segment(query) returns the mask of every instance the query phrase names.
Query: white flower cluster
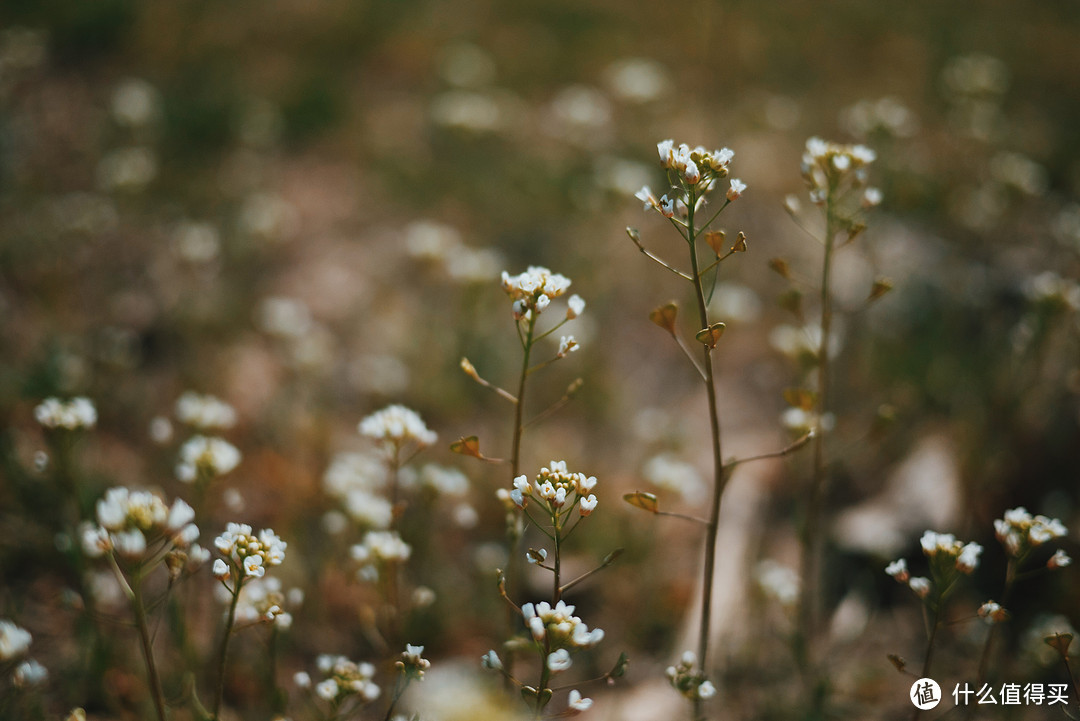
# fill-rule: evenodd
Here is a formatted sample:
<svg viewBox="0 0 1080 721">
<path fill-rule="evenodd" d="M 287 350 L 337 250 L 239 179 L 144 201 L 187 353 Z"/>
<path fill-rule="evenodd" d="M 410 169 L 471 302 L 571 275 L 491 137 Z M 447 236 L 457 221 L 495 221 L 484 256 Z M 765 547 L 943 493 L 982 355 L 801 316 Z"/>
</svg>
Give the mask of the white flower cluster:
<svg viewBox="0 0 1080 721">
<path fill-rule="evenodd" d="M 657 146 L 661 166 L 668 171 L 674 193 L 670 198 L 666 193 L 658 199 L 647 185 L 634 195 L 644 203 L 644 209 L 656 211 L 666 218 L 672 218 L 677 214 L 685 214 L 687 209 L 686 202 L 691 192 L 697 197 L 696 202 L 703 202 L 704 194 L 713 189 L 717 181 L 728 176 L 730 164 L 735 153 L 727 148 L 710 151 L 701 146 L 690 148 L 686 143 L 676 146 L 671 139 L 659 142 Z M 726 194 L 727 201 L 731 202 L 739 198 L 746 189 L 746 184 L 737 179 L 731 179 Z"/>
<path fill-rule="evenodd" d="M 191 391 L 187 391 L 180 396 L 176 403 L 175 414 L 178 420 L 188 425 L 203 431 L 228 429 L 234 427 L 237 421 L 237 414 L 233 407 L 227 403 L 211 395 L 204 395 Z"/>
<path fill-rule="evenodd" d="M 1031 549 L 1053 540 L 1067 535 L 1067 530 L 1060 520 L 1040 515 L 1032 516 L 1023 506 L 1005 511 L 1003 518 L 994 520 L 995 535 L 1010 556 L 1021 557 Z M 1061 564 L 1059 559 L 1058 565 L 1068 565 L 1069 560 Z"/>
<path fill-rule="evenodd" d="M 327 702 L 336 704 L 354 696 L 364 702 L 369 702 L 378 698 L 382 690 L 373 681 L 376 669 L 371 663 L 356 663 L 343 656 L 324 654 L 317 658 L 316 665 L 325 678 L 314 686 L 314 695 Z M 300 689 L 311 690 L 313 682 L 309 674 L 300 672 L 294 675 L 294 682 Z"/>
<path fill-rule="evenodd" d="M 979 543 L 971 542 L 966 544 L 958 540 L 951 534 L 942 534 L 927 530 L 919 541 L 925 555 L 932 559 L 938 558 L 955 559 L 955 568 L 965 574 L 971 574 L 978 565 L 979 557 L 984 549 Z"/>
<path fill-rule="evenodd" d="M 501 500 L 512 502 L 517 508 L 524 509 L 530 497 L 537 497 L 546 503 L 551 514 L 558 514 L 564 507 L 577 505 L 582 516 L 588 516 L 597 506 L 597 497 L 591 493 L 597 482 L 597 478 L 578 472 L 569 472 L 565 461 L 552 461 L 549 467 L 542 468 L 535 480 L 530 483 L 526 475 L 515 478 L 513 490 L 500 489 L 498 495 Z"/>
<path fill-rule="evenodd" d="M 280 565 L 284 560 L 287 543 L 283 541 L 270 529 L 262 529 L 256 537 L 251 526 L 246 524 L 228 523 L 225 532 L 216 538 L 214 543 L 217 550 L 225 557 L 215 560 L 212 573 L 220 580 L 224 581 L 231 577 L 243 584 L 248 578 L 262 578 L 265 574 L 267 567 Z"/>
<path fill-rule="evenodd" d="M 571 284 L 570 280 L 561 274 L 553 273 L 546 267 L 530 266 L 526 271 L 513 277 L 506 271 L 502 272 L 501 283 L 504 290 L 513 301 L 513 312 L 516 319 L 530 319 L 542 312 L 549 306 L 552 300 L 563 295 Z M 575 295 L 570 298 L 570 308 L 567 314 L 568 318 L 576 317 L 584 308 L 584 301 Z"/>
<path fill-rule="evenodd" d="M 237 448 L 222 438 L 197 435 L 184 442 L 179 451 L 179 459 L 174 471 L 177 479 L 185 483 L 191 483 L 202 477 L 209 479 L 226 474 L 235 469 L 241 460 L 241 453 Z"/>
<path fill-rule="evenodd" d="M 879 189 L 867 186 L 868 181 L 867 168 L 876 158 L 876 152 L 863 145 L 845 145 L 828 142 L 816 137 L 807 140 L 805 153 L 803 154 L 801 172 L 810 192 L 811 201 L 822 206 L 831 196 L 835 198 L 838 193 L 847 193 L 854 189 L 863 191 L 861 201 L 865 208 L 877 205 L 882 200 Z"/>
<path fill-rule="evenodd" d="M 983 548 L 980 544 L 974 542 L 966 543 L 959 541 L 951 534 L 943 534 L 927 530 L 921 538 L 920 543 L 923 551 L 930 561 L 931 574 L 940 588 L 948 588 L 955 579 L 957 573 L 969 575 L 977 568 Z M 921 599 L 927 598 L 933 586 L 929 578 L 911 576 L 906 559 L 898 559 L 888 564 L 885 569 L 886 574 L 894 578 L 898 583 L 905 584 Z"/>
<path fill-rule="evenodd" d="M 410 644 L 406 644 L 406 649 L 401 655 L 400 659 L 395 663 L 395 667 L 404 673 L 407 678 L 421 680 L 423 679 L 424 673 L 431 665 L 429 660 L 423 658 L 424 646 L 415 646 Z"/>
<path fill-rule="evenodd" d="M 33 638 L 30 633 L 9 620 L 0 619 L 0 661 L 9 661 L 21 656 L 27 652 Z"/>
<path fill-rule="evenodd" d="M 560 600 L 554 607 L 548 602 L 522 604 L 521 610 L 525 623 L 537 644 L 547 642 L 550 649 L 557 650 L 561 648 L 577 650 L 591 648 L 604 639 L 604 630 L 598 628 L 590 631 L 585 623 L 578 617 L 573 615 L 575 607 Z"/>
<path fill-rule="evenodd" d="M 666 669 L 666 674 L 673 687 L 688 699 L 708 699 L 716 695 L 716 689 L 713 683 L 705 679 L 703 675 L 696 671 L 697 659 L 696 654 L 691 651 L 685 651 L 678 664 L 670 666 Z"/>
<path fill-rule="evenodd" d="M 96 409 L 92 401 L 85 397 L 75 397 L 68 401 L 63 401 L 55 397 L 45 398 L 35 409 L 34 414 L 35 418 L 42 427 L 53 429 L 60 428 L 68 430 L 85 429 L 93 428 L 97 421 L 97 414 Z"/>
<path fill-rule="evenodd" d="M 365 535 L 361 543 L 352 546 L 350 551 L 352 558 L 360 564 L 358 575 L 360 580 L 373 582 L 377 580 L 379 576 L 380 567 L 390 563 L 407 561 L 411 555 L 412 550 L 410 545 L 404 541 L 396 531 L 369 531 Z"/>
<path fill-rule="evenodd" d="M 292 625 L 293 616 L 286 608 L 295 609 L 302 604 L 304 595 L 302 589 L 294 588 L 284 593 L 281 580 L 273 576 L 263 578 L 253 578 L 242 587 L 236 609 L 236 622 L 245 624 L 272 623 L 277 629 L 286 630 Z"/>
<path fill-rule="evenodd" d="M 142 559 L 150 548 L 160 543 L 153 551 L 154 556 L 162 552 L 188 549 L 188 556 L 200 562 L 206 559 L 206 551 L 193 544 L 199 535 L 199 529 L 192 522 L 195 512 L 184 500 L 176 499 L 170 508 L 159 496 L 147 491 L 132 491 L 125 487 L 113 487 L 96 504 L 97 525 L 85 524 L 82 529 L 82 546 L 87 556 L 95 558 L 114 551 L 121 556 L 130 559 Z"/>
<path fill-rule="evenodd" d="M 358 425 L 359 433 L 370 438 L 400 446 L 412 441 L 423 448 L 436 442 L 437 434 L 427 428 L 424 422 L 416 412 L 402 405 L 395 404 L 387 407 L 364 418 Z"/>
</svg>

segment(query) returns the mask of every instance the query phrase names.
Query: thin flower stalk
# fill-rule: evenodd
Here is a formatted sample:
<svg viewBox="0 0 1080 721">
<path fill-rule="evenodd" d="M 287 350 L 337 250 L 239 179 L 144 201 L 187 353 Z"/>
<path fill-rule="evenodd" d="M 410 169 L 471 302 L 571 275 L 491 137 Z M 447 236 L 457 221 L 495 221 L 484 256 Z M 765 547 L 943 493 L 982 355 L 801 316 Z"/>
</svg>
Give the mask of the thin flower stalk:
<svg viewBox="0 0 1080 721">
<path fill-rule="evenodd" d="M 727 177 L 734 153 L 727 148 L 710 152 L 701 147 L 692 149 L 685 145 L 676 146 L 669 140 L 657 144 L 661 165 L 667 170 L 673 196 L 664 195 L 658 198 L 645 186 L 637 195 L 647 210 L 654 210 L 667 219 L 688 247 L 691 270 L 685 274 L 645 249 L 636 230 L 628 229 L 628 233 L 635 244 L 645 255 L 692 285 L 700 330 L 696 336 L 703 346 L 699 364 L 689 352 L 687 356 L 702 378 L 708 407 L 713 473 L 712 491 L 705 536 L 705 556 L 702 570 L 701 613 L 697 637 L 697 653 L 686 656 L 698 670 L 692 674 L 688 668 L 679 678 L 689 679 L 681 690 L 693 702 L 692 719 L 703 718 L 703 701 L 713 693 L 698 693 L 702 689 L 713 689 L 712 684 L 706 680 L 712 621 L 712 602 L 721 501 L 726 483 L 730 475 L 722 460 L 721 422 L 717 396 L 714 351 L 725 326 L 710 319 L 708 306 L 716 276 L 714 272 L 707 284 L 706 276 L 719 269 L 719 264 L 733 253 L 745 250 L 745 238 L 740 234 L 740 241 L 729 249 L 722 248 L 723 233 L 707 233 L 709 227 L 728 206 L 742 194 L 746 187 L 741 181 L 732 178 L 726 197 L 704 223 L 698 223 L 698 214 L 705 206 L 706 195 L 721 180 Z M 670 333 L 686 352 L 675 327 L 676 306 L 672 305 L 654 311 L 652 320 Z M 700 258 L 702 238 L 716 255 L 715 259 L 703 267 Z"/>
</svg>

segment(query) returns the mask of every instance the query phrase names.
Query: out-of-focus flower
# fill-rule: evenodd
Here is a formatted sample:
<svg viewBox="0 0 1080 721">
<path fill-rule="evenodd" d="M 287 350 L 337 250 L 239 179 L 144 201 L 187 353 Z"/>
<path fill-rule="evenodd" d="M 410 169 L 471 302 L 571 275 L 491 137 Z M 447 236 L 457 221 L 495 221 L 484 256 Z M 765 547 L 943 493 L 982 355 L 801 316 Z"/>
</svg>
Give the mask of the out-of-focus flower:
<svg viewBox="0 0 1080 721">
<path fill-rule="evenodd" d="M 30 659 L 19 664 L 16 668 L 12 676 L 12 680 L 17 687 L 24 688 L 41 685 L 48 679 L 48 672 L 46 668 L 34 659 Z"/>
<path fill-rule="evenodd" d="M 97 421 L 97 414 L 96 409 L 92 401 L 85 397 L 75 397 L 66 402 L 54 397 L 50 397 L 42 401 L 34 410 L 35 419 L 42 427 L 53 429 L 60 428 L 68 430 L 85 429 L 93 428 Z"/>
<path fill-rule="evenodd" d="M 1009 616 L 1008 612 L 999 604 L 993 601 L 988 601 L 981 605 L 977 612 L 978 616 L 984 619 L 987 623 L 992 625 L 1007 620 Z"/>
<path fill-rule="evenodd" d="M 688 503 L 697 503 L 704 499 L 705 487 L 700 475 L 695 467 L 690 464 L 680 460 L 670 453 L 663 453 L 649 459 L 645 464 L 642 470 L 642 474 L 645 480 L 659 488 L 679 493 Z"/>
<path fill-rule="evenodd" d="M 197 435 L 192 437 L 181 446 L 175 472 L 177 479 L 186 483 L 192 483 L 201 477 L 209 479 L 227 474 L 239 465 L 241 458 L 240 450 L 222 438 Z"/>
<path fill-rule="evenodd" d="M 229 429 L 236 425 L 237 417 L 236 413 L 232 406 L 212 395 L 187 391 L 180 396 L 176 403 L 175 414 L 178 420 L 201 431 Z"/>
<path fill-rule="evenodd" d="M 134 146 L 110 151 L 98 162 L 97 177 L 99 188 L 107 191 L 120 190 L 136 192 L 141 190 L 157 177 L 158 169 L 158 160 L 153 151 L 146 147 Z"/>
<path fill-rule="evenodd" d="M 358 425 L 358 429 L 361 434 L 373 439 L 390 443 L 397 446 L 412 442 L 422 447 L 430 445 L 436 441 L 438 435 L 427 428 L 419 414 L 402 405 L 392 405 L 364 418 Z"/>
<path fill-rule="evenodd" d="M 114 119 L 118 124 L 134 128 L 144 127 L 157 121 L 161 113 L 161 99 L 160 94 L 154 86 L 145 80 L 134 78 L 128 78 L 115 88 L 111 102 L 111 111 Z"/>
<path fill-rule="evenodd" d="M 29 632 L 6 619 L 0 619 L 0 661 L 9 661 L 25 654 L 29 648 L 33 637 Z"/>
<path fill-rule="evenodd" d="M 351 546 L 350 552 L 353 560 L 360 564 L 358 575 L 361 580 L 368 581 L 374 581 L 378 579 L 381 568 L 388 564 L 407 561 L 411 555 L 412 547 L 404 541 L 396 531 L 370 531 L 365 534 L 362 543 Z"/>
<path fill-rule="evenodd" d="M 658 62 L 649 58 L 635 57 L 620 60 L 613 63 L 608 67 L 605 73 L 606 80 L 612 92 L 619 98 L 627 102 L 644 103 L 659 99 L 671 90 L 672 84 L 669 74 L 665 67 Z"/>
<path fill-rule="evenodd" d="M 798 574 L 790 568 L 770 559 L 759 562 L 755 570 L 755 578 L 759 587 L 765 595 L 776 600 L 784 606 L 792 606 L 798 599 L 800 580 Z"/>
</svg>

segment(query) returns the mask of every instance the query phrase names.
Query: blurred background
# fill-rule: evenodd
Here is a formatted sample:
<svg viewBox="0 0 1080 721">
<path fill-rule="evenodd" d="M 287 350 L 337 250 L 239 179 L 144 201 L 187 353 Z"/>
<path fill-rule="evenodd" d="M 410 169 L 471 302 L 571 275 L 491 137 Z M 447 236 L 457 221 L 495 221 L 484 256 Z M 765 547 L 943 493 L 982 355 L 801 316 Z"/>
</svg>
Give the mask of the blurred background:
<svg viewBox="0 0 1080 721">
<path fill-rule="evenodd" d="M 720 219 L 727 232 L 746 231 L 750 251 L 723 263 L 712 311 L 728 325 L 718 358 L 726 454 L 749 456 L 779 449 L 800 433 L 782 392 L 812 377 L 799 328 L 812 317 L 822 247 L 784 212 L 786 195 L 804 196 L 798 162 L 808 136 L 868 144 L 879 153 L 870 175 L 885 197 L 865 233 L 836 257 L 840 350 L 836 363 L 826 598 L 836 718 L 906 718 L 909 681 L 885 660 L 893 652 L 920 666 L 924 640 L 918 604 L 881 569 L 900 554 L 919 564 L 918 537 L 928 527 L 986 545 L 982 568 L 958 595 L 957 619 L 1001 591 L 1005 563 L 991 521 L 1018 504 L 1076 526 L 1080 440 L 1080 286 L 1080 6 L 1064 1 L 876 4 L 853 0 L 715 3 L 270 0 L 265 2 L 9 0 L 0 7 L 0 453 L 0 614 L 27 626 L 52 679 L 45 707 L 53 717 L 81 703 L 100 718 L 135 718 L 143 701 L 138 659 L 120 651 L 105 662 L 106 687 L 88 684 L 72 640 L 80 605 L 50 529 L 51 471 L 34 459 L 48 444 L 32 410 L 47 395 L 92 397 L 100 419 L 71 452 L 87 499 L 116 484 L 187 493 L 171 471 L 183 433 L 162 423 L 184 390 L 215 394 L 236 408 L 240 423 L 226 435 L 244 454 L 240 468 L 213 485 L 204 541 L 233 519 L 273 528 L 290 543 L 284 581 L 307 591 L 279 661 L 283 683 L 319 653 L 371 654 L 357 619 L 367 592 L 352 578 L 347 549 L 359 536 L 323 486 L 335 455 L 370 448 L 355 432 L 359 419 L 396 401 L 417 409 L 441 439 L 418 460 L 459 468 L 470 480 L 466 497 L 434 504 L 429 543 L 408 574 L 437 600 L 410 620 L 414 643 L 426 643 L 440 702 L 477 683 L 479 656 L 500 643 L 502 613 L 492 570 L 505 563 L 504 514 L 493 492 L 510 484 L 504 469 L 449 453 L 450 441 L 476 433 L 486 455 L 508 456 L 512 408 L 459 371 L 463 355 L 492 383 L 513 386 L 521 353 L 499 274 L 541 264 L 567 276 L 589 306 L 570 327 L 582 349 L 537 377 L 527 402 L 536 413 L 560 398 L 575 377 L 585 380 L 573 403 L 527 433 L 522 464 L 531 473 L 554 458 L 599 478 L 600 507 L 568 550 L 573 567 L 588 570 L 615 546 L 627 549 L 616 565 L 574 591 L 579 614 L 608 638 L 583 666 L 602 673 L 625 648 L 632 662 L 621 688 L 596 690 L 598 718 L 654 718 L 683 704 L 662 673 L 690 645 L 701 541 L 696 529 L 622 504 L 621 493 L 647 489 L 672 511 L 698 508 L 710 473 L 706 410 L 692 370 L 647 313 L 662 302 L 691 300 L 671 275 L 642 259 L 623 231 L 637 226 L 647 247 L 676 264 L 684 250 L 669 228 L 632 197 L 643 184 L 664 187 L 654 145 L 661 139 L 734 149 L 733 173 L 750 188 Z M 790 577 L 810 459 L 798 456 L 741 468 L 724 503 L 716 652 L 724 718 L 791 719 L 800 693 L 790 649 Z M 1040 654 L 1040 629 L 1076 622 L 1077 582 L 1064 573 L 1030 580 L 1014 598 L 995 678 L 1060 680 L 1062 672 Z M 968 677 L 984 628 L 953 627 L 937 661 L 943 688 Z M 267 718 L 278 708 L 259 694 L 258 674 L 236 671 L 226 698 L 241 719 Z M 785 258 L 806 298 L 806 320 L 792 312 L 790 282 L 768 268 L 771 257 Z M 470 699 L 428 711 L 431 718 L 477 718 L 477 696 Z M 865 307 L 877 276 L 889 277 L 893 292 Z M 1001 718 L 1042 718 L 1023 708 L 1002 711 Z M 254 636 L 237 644 L 255 654 Z"/>
</svg>

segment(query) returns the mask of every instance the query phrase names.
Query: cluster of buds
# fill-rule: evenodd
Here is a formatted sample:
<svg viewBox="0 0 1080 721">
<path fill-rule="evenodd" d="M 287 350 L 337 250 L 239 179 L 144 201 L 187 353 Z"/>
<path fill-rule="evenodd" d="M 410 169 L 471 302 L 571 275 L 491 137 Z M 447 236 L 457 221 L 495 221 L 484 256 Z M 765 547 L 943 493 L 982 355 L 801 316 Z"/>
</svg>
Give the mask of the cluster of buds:
<svg viewBox="0 0 1080 721">
<path fill-rule="evenodd" d="M 263 529 L 256 536 L 250 525 L 245 524 L 229 523 L 225 532 L 215 539 L 215 546 L 224 557 L 216 560 L 213 566 L 213 575 L 223 582 L 230 578 L 234 581 L 233 591 L 249 579 L 262 578 L 265 574 L 267 567 L 280 565 L 284 560 L 287 543 L 283 541 L 270 529 Z"/>
<path fill-rule="evenodd" d="M 530 497 L 535 497 L 545 502 L 549 511 L 553 516 L 561 513 L 564 507 L 577 505 L 581 516 L 589 516 L 597 505 L 597 497 L 591 492 L 597 482 L 597 478 L 578 472 L 568 472 L 565 461 L 552 461 L 549 467 L 542 468 L 536 478 L 531 483 L 525 475 L 515 478 L 513 490 L 508 491 L 501 489 L 498 495 L 502 499 L 511 501 L 518 509 L 524 509 L 527 505 Z"/>
<path fill-rule="evenodd" d="M 194 510 L 184 500 L 176 499 L 170 507 L 157 495 L 148 491 L 132 491 L 125 487 L 113 487 L 96 504 L 97 525 L 84 524 L 81 536 L 83 550 L 91 559 L 114 553 L 129 561 L 151 561 L 155 563 L 168 557 L 172 559 L 170 567 L 180 560 L 178 555 L 186 555 L 189 560 L 200 563 L 208 558 L 207 552 L 193 543 L 199 537 L 199 529 L 193 524 Z"/>
<path fill-rule="evenodd" d="M 931 576 L 939 588 L 948 589 L 959 574 L 970 575 L 977 568 L 983 547 L 977 543 L 963 543 L 950 534 L 942 534 L 927 530 L 920 540 L 921 546 L 930 563 Z M 885 572 L 899 583 L 906 585 L 921 599 L 927 599 L 932 588 L 931 579 L 924 577 L 913 577 L 908 568 L 906 559 L 897 559 L 886 566 Z"/>
<path fill-rule="evenodd" d="M 552 300 L 563 295 L 571 284 L 570 280 L 561 274 L 553 273 L 547 268 L 538 266 L 530 266 L 526 271 L 513 277 L 506 271 L 502 272 L 501 283 L 504 290 L 513 301 L 513 312 L 516 320 L 530 320 L 545 310 L 550 304 Z M 567 315 L 568 320 L 577 317 L 584 309 L 584 301 L 575 294 L 569 300 Z"/>
<path fill-rule="evenodd" d="M 548 648 L 553 650 L 564 649 L 578 650 L 590 648 L 602 641 L 605 635 L 603 630 L 598 628 L 590 631 L 586 624 L 578 617 L 573 615 L 575 607 L 560 600 L 553 606 L 547 602 L 541 602 L 536 604 L 528 603 L 522 605 L 521 612 L 534 641 L 548 644 Z"/>
<path fill-rule="evenodd" d="M 421 447 L 429 446 L 437 440 L 437 433 L 428 429 L 421 417 L 415 411 L 395 403 L 362 419 L 358 425 L 358 431 L 362 435 L 398 448 L 412 442 Z"/>
<path fill-rule="evenodd" d="M 673 687 L 685 697 L 692 700 L 701 699 L 708 699 L 716 695 L 716 689 L 712 682 L 707 680 L 700 671 L 696 670 L 697 662 L 696 654 L 691 651 L 685 651 L 678 664 L 670 666 L 666 669 L 666 674 Z"/>
<path fill-rule="evenodd" d="M 185 483 L 209 480 L 227 474 L 238 466 L 241 460 L 241 453 L 237 448 L 222 438 L 197 435 L 189 439 L 180 448 L 178 461 L 175 468 L 176 478 Z"/>
<path fill-rule="evenodd" d="M 692 195 L 697 203 L 703 202 L 705 193 L 713 189 L 717 181 L 728 176 L 730 164 L 735 154 L 728 148 L 710 151 L 701 146 L 691 148 L 686 144 L 675 145 L 673 140 L 664 140 L 657 145 L 661 166 L 667 170 L 673 193 L 672 198 L 665 194 L 657 198 L 648 186 L 644 186 L 635 196 L 643 202 L 646 210 L 652 209 L 669 219 L 686 213 L 688 198 Z M 737 179 L 731 179 L 726 194 L 727 202 L 737 200 L 747 188 L 746 184 Z"/>
<path fill-rule="evenodd" d="M 75 397 L 68 401 L 63 401 L 55 397 L 51 397 L 42 401 L 34 410 L 34 416 L 38 423 L 45 428 L 70 430 L 87 429 L 93 428 L 97 421 L 97 414 L 96 409 L 92 401 L 85 397 Z"/>
<path fill-rule="evenodd" d="M 395 667 L 401 671 L 407 679 L 423 680 L 424 672 L 431 666 L 430 661 L 422 657 L 424 646 L 415 646 L 410 644 L 406 644 L 406 650 L 401 654 L 400 659 L 395 663 Z"/>
<path fill-rule="evenodd" d="M 873 207 L 881 202 L 881 191 L 868 185 L 868 167 L 876 158 L 875 151 L 863 145 L 845 145 L 828 142 L 816 137 L 808 139 L 802 159 L 801 172 L 810 193 L 810 200 L 819 206 L 839 199 L 856 191 L 860 192 L 860 202 L 863 207 Z"/>
<path fill-rule="evenodd" d="M 405 562 L 409 559 L 412 550 L 410 545 L 404 541 L 396 531 L 369 531 L 365 535 L 361 543 L 352 546 L 350 552 L 353 560 L 361 564 L 358 573 L 359 580 L 373 582 L 378 580 L 381 569 L 389 564 Z"/>
<path fill-rule="evenodd" d="M 1016 558 L 1024 557 L 1030 550 L 1067 534 L 1067 530 L 1060 520 L 1040 515 L 1032 516 L 1023 506 L 1005 511 L 1003 518 L 994 520 L 995 535 L 1010 556 Z M 1058 551 L 1051 560 L 1051 569 L 1067 565 L 1072 560 L 1062 551 Z"/>
<path fill-rule="evenodd" d="M 343 656 L 324 654 L 317 657 L 316 666 L 325 679 L 314 685 L 309 674 L 305 672 L 298 672 L 294 677 L 294 683 L 301 689 L 314 692 L 315 696 L 331 704 L 338 705 L 350 699 L 355 699 L 363 703 L 371 702 L 380 696 L 381 688 L 373 682 L 375 667 L 369 663 L 356 663 Z"/>
<path fill-rule="evenodd" d="M 919 541 L 924 553 L 933 563 L 943 561 L 946 566 L 951 564 L 960 572 L 969 575 L 977 568 L 980 555 L 984 548 L 979 544 L 974 542 L 966 543 L 959 541 L 951 534 L 942 534 L 927 530 Z"/>
<path fill-rule="evenodd" d="M 175 412 L 177 420 L 201 431 L 226 430 L 232 428 L 237 423 L 237 414 L 232 406 L 214 396 L 199 394 L 193 391 L 187 391 L 180 396 L 176 403 Z"/>
</svg>

